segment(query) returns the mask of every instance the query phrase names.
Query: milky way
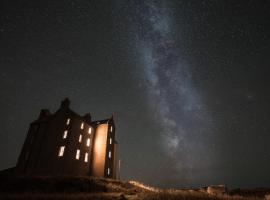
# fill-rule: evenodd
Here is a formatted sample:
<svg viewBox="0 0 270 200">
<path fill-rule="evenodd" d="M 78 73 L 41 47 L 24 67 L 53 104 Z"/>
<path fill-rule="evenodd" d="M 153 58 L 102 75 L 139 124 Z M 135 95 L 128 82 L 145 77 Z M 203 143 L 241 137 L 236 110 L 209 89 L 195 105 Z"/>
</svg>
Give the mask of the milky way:
<svg viewBox="0 0 270 200">
<path fill-rule="evenodd" d="M 93 120 L 104 119 L 114 113 L 117 131 L 116 136 L 120 145 L 121 175 L 123 180 L 134 179 L 153 186 L 167 187 L 198 187 L 214 184 L 226 184 L 230 187 L 270 187 L 270 169 L 270 103 L 269 54 L 270 50 L 269 23 L 269 1 L 175 0 L 153 1 L 148 0 L 112 1 L 89 0 L 43 1 L 28 0 L 17 3 L 6 1 L 1 7 L 0 40 L 0 92 L 1 127 L 0 138 L 0 170 L 15 166 L 30 123 L 37 117 L 41 108 L 46 108 L 53 112 L 57 110 L 62 99 L 68 96 L 71 100 L 71 109 L 81 115 L 90 112 Z"/>
<path fill-rule="evenodd" d="M 178 47 L 175 42 L 173 29 L 174 23 L 172 10 L 165 5 L 143 2 L 137 6 L 137 23 L 138 27 L 137 44 L 137 48 L 140 53 L 141 65 L 144 75 L 149 95 L 149 104 L 153 105 L 153 108 L 156 112 L 156 116 L 161 119 L 163 131 L 162 129 L 161 139 L 164 149 L 167 154 L 174 162 L 174 166 L 181 175 L 188 179 L 193 170 L 197 170 L 205 167 L 213 162 L 213 156 L 210 152 L 213 145 L 206 143 L 207 139 L 211 133 L 211 119 L 204 105 L 202 104 L 199 93 L 192 85 L 192 75 L 189 69 L 188 64 L 177 51 Z"/>
</svg>

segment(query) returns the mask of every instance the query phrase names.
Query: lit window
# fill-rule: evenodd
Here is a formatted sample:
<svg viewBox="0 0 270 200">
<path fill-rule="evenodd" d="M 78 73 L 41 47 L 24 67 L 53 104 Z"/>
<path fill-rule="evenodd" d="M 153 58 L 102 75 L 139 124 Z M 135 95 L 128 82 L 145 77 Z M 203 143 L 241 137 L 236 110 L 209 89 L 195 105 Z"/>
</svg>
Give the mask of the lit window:
<svg viewBox="0 0 270 200">
<path fill-rule="evenodd" d="M 111 158 L 111 151 L 109 151 L 109 153 L 108 157 Z"/>
<path fill-rule="evenodd" d="M 109 144 L 112 144 L 112 138 L 110 138 Z"/>
<path fill-rule="evenodd" d="M 69 131 L 65 130 L 63 135 L 63 139 L 67 138 L 67 134 L 68 132 Z"/>
<path fill-rule="evenodd" d="M 84 123 L 81 123 L 81 129 L 85 128 L 84 127 Z"/>
<path fill-rule="evenodd" d="M 82 135 L 80 133 L 79 138 L 79 142 L 83 141 L 82 140 Z"/>
<path fill-rule="evenodd" d="M 77 149 L 76 154 L 76 159 L 79 160 L 80 156 L 80 151 L 81 150 Z"/>
<path fill-rule="evenodd" d="M 113 130 L 113 126 L 110 127 L 110 132 L 114 131 Z"/>
<path fill-rule="evenodd" d="M 88 130 L 88 133 L 91 134 L 92 128 L 91 130 L 91 126 Z"/>
<path fill-rule="evenodd" d="M 88 162 L 88 153 L 85 153 L 85 155 L 84 162 Z"/>
<path fill-rule="evenodd" d="M 87 147 L 91 146 L 90 145 L 90 138 L 88 138 L 87 141 Z"/>
<path fill-rule="evenodd" d="M 65 146 L 61 146 L 59 150 L 58 156 L 61 157 L 64 155 Z"/>
<path fill-rule="evenodd" d="M 66 122 L 66 125 L 69 125 L 70 123 L 70 118 L 68 118 Z"/>
<path fill-rule="evenodd" d="M 107 169 L 107 174 L 110 175 L 110 168 Z"/>
</svg>

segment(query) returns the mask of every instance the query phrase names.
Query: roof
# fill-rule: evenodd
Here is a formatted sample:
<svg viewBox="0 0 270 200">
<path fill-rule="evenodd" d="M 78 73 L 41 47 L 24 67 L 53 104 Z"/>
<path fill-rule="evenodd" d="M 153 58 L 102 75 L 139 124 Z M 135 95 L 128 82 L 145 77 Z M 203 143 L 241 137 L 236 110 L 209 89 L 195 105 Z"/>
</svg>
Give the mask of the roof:
<svg viewBox="0 0 270 200">
<path fill-rule="evenodd" d="M 49 117 L 50 117 L 56 114 L 62 110 L 66 110 L 64 111 L 72 115 L 72 117 L 75 117 L 81 120 L 89 125 L 93 126 L 97 126 L 99 124 L 106 124 L 110 122 L 113 124 L 114 124 L 113 115 L 109 118 L 101 120 L 91 121 L 91 117 L 90 113 L 87 113 L 83 116 L 81 116 L 75 112 L 69 107 L 70 105 L 70 100 L 67 98 L 65 98 L 61 103 L 60 107 L 56 112 L 52 114 L 48 109 L 43 109 L 41 110 L 39 118 L 33 122 L 31 123 L 37 123 L 44 122 L 48 121 Z"/>
</svg>

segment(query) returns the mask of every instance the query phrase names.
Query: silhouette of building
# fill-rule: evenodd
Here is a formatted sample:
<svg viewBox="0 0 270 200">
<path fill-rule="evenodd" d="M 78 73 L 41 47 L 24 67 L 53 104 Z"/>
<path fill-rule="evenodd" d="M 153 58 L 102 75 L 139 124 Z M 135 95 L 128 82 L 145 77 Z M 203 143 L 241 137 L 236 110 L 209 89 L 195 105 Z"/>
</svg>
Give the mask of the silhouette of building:
<svg viewBox="0 0 270 200">
<path fill-rule="evenodd" d="M 115 126 L 113 116 L 108 119 L 96 121 L 91 121 L 91 115 L 88 113 L 81 117 L 69 108 L 70 102 L 67 98 L 62 101 L 59 109 L 53 114 L 47 109 L 42 109 L 38 118 L 38 119 L 31 123 L 27 136 L 17 163 L 16 169 L 17 173 L 28 175 L 86 175 L 98 177 L 113 178 L 119 178 L 118 153 L 117 155 L 118 144 L 115 139 Z"/>
</svg>

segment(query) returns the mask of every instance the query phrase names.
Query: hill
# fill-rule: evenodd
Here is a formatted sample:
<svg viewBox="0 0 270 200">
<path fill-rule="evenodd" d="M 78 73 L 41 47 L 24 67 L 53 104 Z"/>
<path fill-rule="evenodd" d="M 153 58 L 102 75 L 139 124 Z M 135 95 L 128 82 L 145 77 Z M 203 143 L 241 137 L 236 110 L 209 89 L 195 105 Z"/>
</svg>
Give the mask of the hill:
<svg viewBox="0 0 270 200">
<path fill-rule="evenodd" d="M 191 190 L 164 190 L 147 186 L 141 183 L 134 181 L 127 181 L 127 182 L 110 179 L 106 179 L 89 177 L 74 177 L 69 176 L 49 177 L 42 177 L 34 176 L 36 177 L 14 176 L 2 176 L 0 179 L 0 199 L 60 199 L 68 199 L 73 200 L 77 199 L 102 200 L 100 199 L 109 200 L 116 199 L 121 200 L 130 199 L 147 200 L 145 199 L 153 200 L 155 199 L 160 200 L 164 199 L 173 200 L 228 200 L 232 199 L 235 200 L 245 199 L 250 200 L 263 200 L 268 191 L 264 190 L 260 190 L 260 192 L 254 193 L 250 190 L 247 194 L 241 190 L 234 190 L 234 194 L 227 193 L 225 194 L 209 195 L 205 189 Z"/>
</svg>

